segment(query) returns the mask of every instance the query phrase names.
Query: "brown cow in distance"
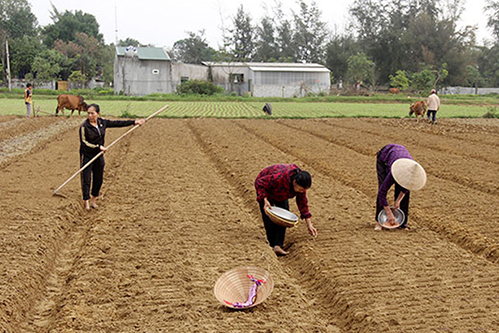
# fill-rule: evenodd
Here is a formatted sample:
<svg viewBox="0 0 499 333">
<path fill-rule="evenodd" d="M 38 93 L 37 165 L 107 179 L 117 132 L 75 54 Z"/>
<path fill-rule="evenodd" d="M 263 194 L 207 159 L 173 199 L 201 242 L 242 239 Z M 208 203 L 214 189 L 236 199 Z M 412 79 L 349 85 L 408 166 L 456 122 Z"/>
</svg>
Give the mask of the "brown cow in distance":
<svg viewBox="0 0 499 333">
<path fill-rule="evenodd" d="M 398 88 L 389 88 L 389 93 L 394 94 L 398 94 L 400 91 L 400 89 Z"/>
<path fill-rule="evenodd" d="M 80 115 L 81 111 L 87 111 L 88 104 L 87 106 L 87 104 L 82 96 L 77 96 L 65 94 L 62 94 L 57 97 L 58 105 L 56 108 L 56 117 L 58 114 L 60 110 L 64 116 L 64 108 L 71 110 L 71 117 L 75 110 L 78 110 L 78 115 Z"/>
<path fill-rule="evenodd" d="M 422 100 L 423 101 L 417 101 L 413 103 L 410 107 L 409 117 L 413 115 L 411 114 L 415 114 L 416 120 L 420 115 L 423 120 L 427 110 L 427 105 L 426 101 Z"/>
</svg>

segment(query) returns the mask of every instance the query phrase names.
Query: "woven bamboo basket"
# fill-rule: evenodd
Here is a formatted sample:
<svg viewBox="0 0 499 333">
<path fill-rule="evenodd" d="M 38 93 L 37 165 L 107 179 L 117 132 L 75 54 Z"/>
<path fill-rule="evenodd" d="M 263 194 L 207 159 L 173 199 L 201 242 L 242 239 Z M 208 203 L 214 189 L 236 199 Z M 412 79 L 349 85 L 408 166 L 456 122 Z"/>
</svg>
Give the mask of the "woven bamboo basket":
<svg viewBox="0 0 499 333">
<path fill-rule="evenodd" d="M 263 302 L 272 292 L 274 284 L 273 280 L 269 272 L 259 267 L 241 266 L 228 271 L 222 274 L 216 282 L 214 288 L 215 297 L 225 306 L 235 309 L 240 309 L 226 303 L 226 301 L 230 303 L 245 302 L 248 296 L 249 291 L 253 283 L 248 277 L 248 275 L 252 275 L 257 279 L 262 279 L 266 282 L 258 287 L 256 299 L 254 303 L 247 308 L 255 306 Z"/>
<path fill-rule="evenodd" d="M 276 224 L 287 228 L 294 227 L 298 224 L 299 219 L 296 215 L 291 212 L 279 207 L 272 207 L 272 209 L 266 209 L 267 216 Z"/>
</svg>

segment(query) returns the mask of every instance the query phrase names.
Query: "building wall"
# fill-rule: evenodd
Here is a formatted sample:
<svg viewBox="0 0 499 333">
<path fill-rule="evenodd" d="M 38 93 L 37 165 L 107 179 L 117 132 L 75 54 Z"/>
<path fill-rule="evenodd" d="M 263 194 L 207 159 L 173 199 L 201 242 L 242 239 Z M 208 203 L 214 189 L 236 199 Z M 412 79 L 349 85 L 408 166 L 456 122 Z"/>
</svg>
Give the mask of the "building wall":
<svg viewBox="0 0 499 333">
<path fill-rule="evenodd" d="M 208 76 L 208 69 L 206 66 L 200 65 L 180 63 L 172 63 L 172 90 L 176 90 L 176 87 L 181 84 L 183 78 L 190 80 L 207 80 Z"/>
<path fill-rule="evenodd" d="M 114 88 L 115 94 L 122 94 L 129 96 L 141 96 L 153 93 L 173 93 L 173 84 L 171 74 L 171 61 L 145 60 L 140 60 L 136 57 L 128 57 L 116 56 L 114 70 Z"/>
<path fill-rule="evenodd" d="M 315 94 L 324 93 L 329 94 L 329 86 L 325 85 L 304 86 L 302 85 L 253 85 L 253 96 L 258 97 L 282 97 L 286 98 L 295 97 L 303 97 L 310 93 Z"/>
<path fill-rule="evenodd" d="M 251 90 L 250 86 L 252 85 L 252 75 L 251 71 L 248 67 L 230 66 L 215 66 L 211 67 L 213 82 L 221 87 L 228 92 L 234 92 L 240 95 L 248 94 Z M 236 82 L 228 79 L 231 78 L 240 77 L 241 74 L 244 80 Z"/>
<path fill-rule="evenodd" d="M 499 94 L 499 88 L 478 88 L 476 92 L 474 87 L 461 87 L 458 86 L 454 87 L 445 87 L 441 89 L 438 93 L 441 94 L 474 94 L 483 95 L 493 93 Z"/>
<path fill-rule="evenodd" d="M 309 94 L 329 93 L 330 89 L 330 85 L 329 72 L 288 72 L 284 71 L 280 72 L 274 71 L 276 72 L 254 72 L 253 75 L 252 88 L 253 96 L 258 97 L 303 97 Z"/>
</svg>

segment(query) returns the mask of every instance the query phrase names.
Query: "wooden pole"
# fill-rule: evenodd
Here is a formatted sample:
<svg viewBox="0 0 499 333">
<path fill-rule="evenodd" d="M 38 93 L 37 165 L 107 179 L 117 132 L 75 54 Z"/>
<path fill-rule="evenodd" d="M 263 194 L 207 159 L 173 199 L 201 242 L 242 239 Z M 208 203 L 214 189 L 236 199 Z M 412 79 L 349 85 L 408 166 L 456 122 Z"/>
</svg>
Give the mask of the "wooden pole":
<svg viewBox="0 0 499 333">
<path fill-rule="evenodd" d="M 6 71 L 7 73 L 8 87 L 10 93 L 12 90 L 11 80 L 10 63 L 9 50 L 8 41 L 7 38 L 5 42 L 6 46 Z"/>
<path fill-rule="evenodd" d="M 93 158 L 86 164 L 82 167 L 67 180 L 53 192 L 53 195 L 57 195 L 57 192 L 68 183 L 75 177 L 85 169 L 93 162 L 103 154 L 104 154 L 104 151 L 101 151 Z M 107 146 L 108 150 L 111 147 L 124 137 L 141 125 L 136 125 L 133 127 L 111 143 L 111 144 Z M 170 106 L 166 105 L 145 119 L 146 122 L 153 117 L 167 109 Z"/>
</svg>

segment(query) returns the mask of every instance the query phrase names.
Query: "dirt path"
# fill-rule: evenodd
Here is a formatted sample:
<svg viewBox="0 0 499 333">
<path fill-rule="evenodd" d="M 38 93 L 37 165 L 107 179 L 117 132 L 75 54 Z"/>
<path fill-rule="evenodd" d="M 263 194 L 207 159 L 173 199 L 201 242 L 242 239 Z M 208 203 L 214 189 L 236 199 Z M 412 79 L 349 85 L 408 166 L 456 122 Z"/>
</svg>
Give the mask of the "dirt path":
<svg viewBox="0 0 499 333">
<path fill-rule="evenodd" d="M 498 215 L 491 207 L 499 207 L 497 186 L 498 148 L 489 138 L 499 134 L 498 122 L 441 121 L 434 127 L 394 120 L 350 119 L 307 120 L 278 120 L 154 119 L 143 128 L 134 132 L 106 154 L 106 175 L 99 209 L 86 213 L 81 210 L 79 180 L 72 181 L 62 191 L 67 198 L 53 197 L 51 192 L 78 168 L 77 125 L 51 118 L 35 124 L 15 119 L 0 119 L 0 126 L 11 128 L 22 126 L 27 130 L 0 138 L 0 149 L 38 133 L 32 148 L 16 155 L 0 167 L 0 187 L 4 198 L 0 203 L 3 218 L 0 223 L 0 263 L 4 268 L 0 280 L 0 328 L 8 332 L 405 332 L 466 332 L 479 331 L 496 332 L 499 322 L 499 265 Z M 296 163 L 313 174 L 313 185 L 308 198 L 319 235 L 315 240 L 308 235 L 304 223 L 288 231 L 285 245 L 292 253 L 287 257 L 276 259 L 266 242 L 253 187 L 254 178 L 261 168 L 274 163 Z M 388 142 L 403 143 L 426 168 L 429 176 L 427 187 L 411 197 L 410 231 L 373 232 L 373 215 L 376 186 L 374 153 Z M 219 304 L 213 295 L 213 284 L 223 272 L 241 265 L 255 265 L 269 270 L 275 281 L 274 291 L 264 303 L 247 311 L 232 311 Z M 108 143 L 123 133 L 126 129 L 108 131 Z"/>
</svg>

